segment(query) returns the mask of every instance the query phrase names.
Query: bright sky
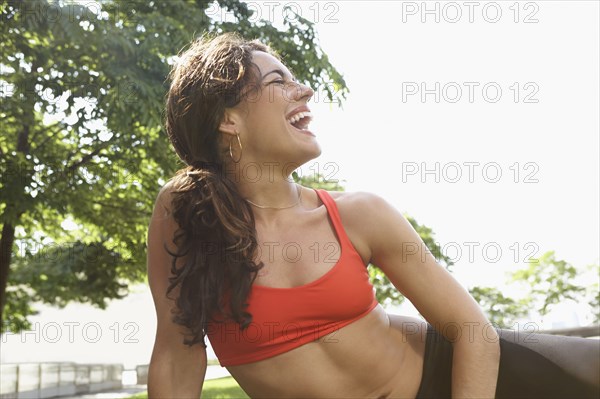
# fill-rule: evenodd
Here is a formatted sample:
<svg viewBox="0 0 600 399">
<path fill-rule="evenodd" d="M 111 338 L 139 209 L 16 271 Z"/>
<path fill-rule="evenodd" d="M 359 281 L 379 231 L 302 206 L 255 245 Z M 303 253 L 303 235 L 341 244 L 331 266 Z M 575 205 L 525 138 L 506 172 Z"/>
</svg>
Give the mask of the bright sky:
<svg viewBox="0 0 600 399">
<path fill-rule="evenodd" d="M 599 262 L 599 47 L 599 3 L 594 1 L 478 2 L 427 2 L 427 14 L 421 2 L 380 1 L 309 2 L 293 3 L 306 19 L 316 22 L 320 44 L 332 62 L 343 75 L 351 91 L 341 110 L 324 102 L 323 92 L 309 104 L 316 119 L 310 129 L 316 133 L 324 153 L 310 168 L 343 180 L 347 191 L 369 191 L 381 195 L 400 210 L 433 229 L 440 244 L 456 263 L 454 276 L 466 287 L 476 285 L 502 287 L 506 272 L 525 265 L 527 259 L 555 249 L 557 257 L 580 267 Z M 81 361 L 148 363 L 155 329 L 154 311 L 149 294 L 140 288 L 140 292 L 102 312 L 82 305 L 71 305 L 64 310 L 44 310 L 39 318 L 38 343 L 34 332 L 24 337 L 5 337 L 0 357 L 3 362 L 71 359 Z M 547 327 L 586 324 L 584 309 L 565 306 L 548 319 Z M 265 19 L 271 14 L 279 20 L 284 2 L 252 3 Z M 53 344 L 48 342 L 53 333 L 51 322 L 59 323 L 62 340 Z M 75 322 L 72 343 L 68 343 L 68 322 Z M 123 342 L 127 333 L 139 342 Z M 94 331 L 102 332 L 98 342 L 93 343 Z M 505 288 L 505 293 L 518 295 L 512 288 Z M 121 332 L 114 344 L 116 330 Z M 399 310 L 413 312 L 407 306 Z"/>
</svg>

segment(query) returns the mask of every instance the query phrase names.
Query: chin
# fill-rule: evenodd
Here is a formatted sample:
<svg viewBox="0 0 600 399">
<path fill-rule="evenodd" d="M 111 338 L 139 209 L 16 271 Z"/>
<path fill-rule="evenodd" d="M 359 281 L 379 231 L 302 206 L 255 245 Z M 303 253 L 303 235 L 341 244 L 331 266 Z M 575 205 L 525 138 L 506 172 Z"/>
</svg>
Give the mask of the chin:
<svg viewBox="0 0 600 399">
<path fill-rule="evenodd" d="M 290 163 L 302 165 L 320 156 L 322 152 L 322 150 L 315 136 L 312 132 L 305 133 L 290 125 L 286 122 L 288 130 L 294 141 L 289 148 L 295 148 L 292 153 L 289 154 L 288 158 Z"/>
<path fill-rule="evenodd" d="M 320 156 L 322 152 L 321 148 L 317 143 L 317 148 L 315 153 L 313 157 L 310 160 L 314 159 Z"/>
</svg>

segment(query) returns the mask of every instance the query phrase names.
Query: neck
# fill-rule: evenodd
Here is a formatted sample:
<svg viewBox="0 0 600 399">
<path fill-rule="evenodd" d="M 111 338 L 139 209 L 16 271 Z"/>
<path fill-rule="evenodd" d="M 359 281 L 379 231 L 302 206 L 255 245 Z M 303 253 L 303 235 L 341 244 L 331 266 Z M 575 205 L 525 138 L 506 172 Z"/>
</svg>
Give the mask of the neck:
<svg viewBox="0 0 600 399">
<path fill-rule="evenodd" d="M 259 163 L 251 163 L 253 164 L 238 165 L 234 168 L 229 168 L 227 174 L 230 179 L 234 181 L 242 197 L 245 198 L 252 207 L 255 214 L 270 214 L 274 212 L 280 212 L 286 209 L 292 209 L 299 205 L 300 188 L 293 180 L 290 174 L 285 174 L 284 170 L 275 168 L 273 165 L 267 165 L 261 168 Z"/>
</svg>

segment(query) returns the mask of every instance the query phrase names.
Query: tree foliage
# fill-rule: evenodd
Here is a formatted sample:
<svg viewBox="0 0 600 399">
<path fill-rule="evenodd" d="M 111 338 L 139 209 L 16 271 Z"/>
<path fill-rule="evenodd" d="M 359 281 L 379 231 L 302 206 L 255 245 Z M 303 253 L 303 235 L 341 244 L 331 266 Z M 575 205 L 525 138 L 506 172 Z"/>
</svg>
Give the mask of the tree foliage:
<svg viewBox="0 0 600 399">
<path fill-rule="evenodd" d="M 518 300 L 505 296 L 499 289 L 491 287 L 482 287 L 476 286 L 468 290 L 484 311 L 490 322 L 495 326 L 502 328 L 510 328 L 514 326 L 518 319 L 525 316 L 529 313 L 530 301 L 526 299 L 520 299 Z"/>
<path fill-rule="evenodd" d="M 170 147 L 163 128 L 163 100 L 168 88 L 167 75 L 173 58 L 195 37 L 205 32 L 216 33 L 236 31 L 248 38 L 261 38 L 284 57 L 300 81 L 312 85 L 331 101 L 344 99 L 347 91 L 343 77 L 331 64 L 319 46 L 313 26 L 302 18 L 285 18 L 283 31 L 277 29 L 268 21 L 250 23 L 253 12 L 243 3 L 231 0 L 213 2 L 188 0 L 80 2 L 29 0 L 3 2 L 0 6 L 0 102 L 0 176 L 0 309 L 1 329 L 17 331 L 25 325 L 27 315 L 33 313 L 28 301 L 38 300 L 59 305 L 75 299 L 102 307 L 106 300 L 124 295 L 127 281 L 139 281 L 145 277 L 145 233 L 155 196 L 165 179 L 181 166 Z M 222 21 L 210 15 L 215 6 L 231 12 L 237 22 Z M 3 313 L 7 298 L 10 302 L 7 315 Z M 5 296 L 7 285 L 11 294 Z"/>
<path fill-rule="evenodd" d="M 586 286 L 575 284 L 576 278 L 583 270 L 574 266 L 563 260 L 556 259 L 554 251 L 548 251 L 538 258 L 532 258 L 528 266 L 509 274 L 508 284 L 515 284 L 521 287 L 522 297 L 518 300 L 506 297 L 496 288 L 474 287 L 469 291 L 483 308 L 491 322 L 499 327 L 508 328 L 512 327 L 519 318 L 527 316 L 534 312 L 542 316 L 547 315 L 553 307 L 568 300 L 589 304 L 592 309 L 595 323 L 600 321 L 598 306 L 599 297 L 597 280 Z M 591 266 L 597 275 L 599 268 L 597 264 Z"/>
<path fill-rule="evenodd" d="M 578 300 L 585 292 L 585 288 L 573 283 L 578 272 L 576 268 L 572 265 L 563 260 L 556 260 L 554 251 L 548 251 L 539 258 L 534 258 L 527 267 L 512 274 L 512 281 L 517 282 L 529 288 L 529 299 L 541 315 L 546 315 L 552 306 L 560 303 L 565 300 Z"/>
<path fill-rule="evenodd" d="M 305 187 L 316 189 L 322 189 L 330 191 L 344 191 L 343 183 L 336 179 L 328 179 L 320 173 L 315 173 L 310 175 L 299 176 L 297 172 L 293 172 L 292 176 L 295 181 Z"/>
</svg>

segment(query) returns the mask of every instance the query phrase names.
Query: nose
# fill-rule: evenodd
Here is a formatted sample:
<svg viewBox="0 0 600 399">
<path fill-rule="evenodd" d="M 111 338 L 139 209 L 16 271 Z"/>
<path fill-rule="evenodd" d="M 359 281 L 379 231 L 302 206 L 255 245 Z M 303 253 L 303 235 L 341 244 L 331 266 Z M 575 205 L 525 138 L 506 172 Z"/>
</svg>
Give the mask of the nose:
<svg viewBox="0 0 600 399">
<path fill-rule="evenodd" d="M 300 86 L 303 88 L 304 96 L 306 96 L 308 101 L 313 97 L 314 93 L 314 91 L 310 86 L 300 83 Z"/>
<path fill-rule="evenodd" d="M 286 96 L 288 100 L 294 102 L 298 102 L 298 101 L 306 98 L 306 103 L 314 96 L 314 91 L 311 87 L 299 82 L 296 82 L 289 85 L 286 91 Z"/>
</svg>

